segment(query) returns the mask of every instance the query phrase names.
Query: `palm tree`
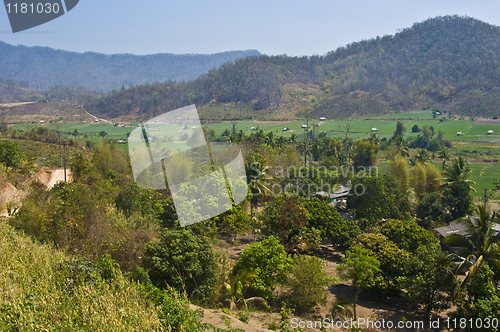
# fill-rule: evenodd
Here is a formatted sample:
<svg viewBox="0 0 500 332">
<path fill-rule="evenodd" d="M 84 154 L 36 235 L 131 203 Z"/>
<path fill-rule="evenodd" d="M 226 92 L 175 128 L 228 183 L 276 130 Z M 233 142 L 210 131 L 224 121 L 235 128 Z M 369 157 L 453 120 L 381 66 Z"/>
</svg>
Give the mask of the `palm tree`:
<svg viewBox="0 0 500 332">
<path fill-rule="evenodd" d="M 442 148 L 439 153 L 439 157 L 442 158 L 443 158 L 443 170 L 445 165 L 446 164 L 446 160 L 449 160 L 451 155 L 448 149 L 449 148 Z"/>
<path fill-rule="evenodd" d="M 410 163 L 413 165 L 417 165 L 415 164 L 419 163 L 423 165 L 427 164 L 429 162 L 430 158 L 428 151 L 426 149 L 422 148 L 417 152 L 410 161 Z"/>
<path fill-rule="evenodd" d="M 376 144 L 379 144 L 381 140 L 380 140 L 379 136 L 375 133 L 371 133 L 368 139 L 371 143 L 372 142 Z"/>
<path fill-rule="evenodd" d="M 462 181 L 468 184 L 471 190 L 478 192 L 471 186 L 477 184 L 473 181 L 467 178 L 473 173 L 467 165 L 466 167 L 466 162 L 464 158 L 460 156 L 452 161 L 452 165 L 444 165 L 443 174 L 442 172 L 444 182 L 441 188 L 444 189 L 448 187 L 453 183 L 457 182 Z"/>
<path fill-rule="evenodd" d="M 247 178 L 247 183 L 249 187 L 252 194 L 252 199 L 251 204 L 254 208 L 258 205 L 259 198 L 266 194 L 272 195 L 272 191 L 268 188 L 266 182 L 272 180 L 267 174 L 269 167 L 265 166 L 266 160 L 261 157 L 255 157 L 254 155 L 252 163 L 245 163 L 246 172 Z"/>
<path fill-rule="evenodd" d="M 233 277 L 233 279 L 229 282 L 225 281 L 225 286 L 228 293 L 229 298 L 235 303 L 239 303 L 244 305 L 247 310 L 248 308 L 243 293 L 244 287 L 248 286 L 256 276 L 256 274 L 247 270 L 240 270 L 237 275 Z"/>
<path fill-rule="evenodd" d="M 286 140 L 284 136 L 279 136 L 275 141 L 277 147 L 279 148 L 283 147 L 286 143 Z"/>
<path fill-rule="evenodd" d="M 290 137 L 289 142 L 293 144 L 297 143 L 298 137 L 299 136 L 295 133 L 292 133 Z"/>
<path fill-rule="evenodd" d="M 500 234 L 494 228 L 496 216 L 495 211 L 491 214 L 487 210 L 483 204 L 475 207 L 476 218 L 462 218 L 457 221 L 465 224 L 465 230 L 468 235 L 464 235 L 454 234 L 445 238 L 446 243 L 454 244 L 460 247 L 456 254 L 461 257 L 466 257 L 458 267 L 457 272 L 463 269 L 463 267 L 469 264 L 470 266 L 467 271 L 465 280 L 461 283 L 464 285 L 468 277 L 475 274 L 485 262 L 500 269 Z"/>
<path fill-rule="evenodd" d="M 401 156 L 405 158 L 409 156 L 408 146 L 407 145 L 405 141 L 403 136 L 398 136 L 393 140 L 394 150 L 394 155 L 400 154 Z"/>
</svg>

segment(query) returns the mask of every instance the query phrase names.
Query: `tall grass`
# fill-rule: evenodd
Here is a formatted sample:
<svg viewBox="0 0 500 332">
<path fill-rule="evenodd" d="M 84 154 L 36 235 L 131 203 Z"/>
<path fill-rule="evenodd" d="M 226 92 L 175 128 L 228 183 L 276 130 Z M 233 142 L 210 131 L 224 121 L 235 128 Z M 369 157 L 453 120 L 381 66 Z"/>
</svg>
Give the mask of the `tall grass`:
<svg viewBox="0 0 500 332">
<path fill-rule="evenodd" d="M 33 242 L 30 238 L 15 231 L 4 220 L 0 220 L 0 331 L 148 331 L 163 331 L 162 324 L 157 307 L 143 297 L 135 284 L 129 281 L 120 273 L 109 279 L 104 279 L 97 273 L 90 273 L 87 280 L 75 280 L 71 278 L 68 268 L 72 262 L 69 256 L 46 245 Z"/>
</svg>

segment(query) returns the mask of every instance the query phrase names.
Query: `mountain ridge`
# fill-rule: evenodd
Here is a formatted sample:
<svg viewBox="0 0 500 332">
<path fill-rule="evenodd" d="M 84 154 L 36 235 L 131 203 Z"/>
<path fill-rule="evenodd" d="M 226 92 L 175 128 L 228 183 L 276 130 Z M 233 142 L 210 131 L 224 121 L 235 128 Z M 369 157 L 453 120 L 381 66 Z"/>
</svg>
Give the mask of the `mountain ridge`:
<svg viewBox="0 0 500 332">
<path fill-rule="evenodd" d="M 260 52 L 253 50 L 223 52 L 214 54 L 181 54 L 159 53 L 148 55 L 118 54 L 106 54 L 94 52 L 87 52 L 81 53 L 38 46 L 11 45 L 0 41 L 0 76 L 26 82 L 30 89 L 41 90 L 47 90 L 59 85 L 70 86 L 82 86 L 88 89 L 101 91 L 109 91 L 126 86 L 158 81 L 166 81 L 170 80 L 181 81 L 193 80 L 212 69 L 218 67 L 224 63 L 249 56 L 260 56 Z"/>
<path fill-rule="evenodd" d="M 242 111 L 230 113 L 230 104 L 236 105 L 251 117 L 264 117 L 278 119 L 296 114 L 303 116 L 312 115 L 338 118 L 399 112 L 437 105 L 445 109 L 452 106 L 455 115 L 492 116 L 500 114 L 500 94 L 496 88 L 500 83 L 500 28 L 467 16 L 453 15 L 429 19 L 402 30 L 393 36 L 388 35 L 352 43 L 321 56 L 300 57 L 272 56 L 249 57 L 225 64 L 216 70 L 212 70 L 193 81 L 181 83 L 168 82 L 160 83 L 150 83 L 87 100 L 86 105 L 101 116 L 117 117 L 132 113 L 140 116 L 149 117 L 194 103 L 199 107 L 206 108 L 211 105 L 220 105 L 204 117 L 213 120 L 233 120 L 242 117 Z M 467 93 L 476 91 L 474 98 L 468 98 Z M 302 90 L 296 86 L 308 86 Z"/>
</svg>

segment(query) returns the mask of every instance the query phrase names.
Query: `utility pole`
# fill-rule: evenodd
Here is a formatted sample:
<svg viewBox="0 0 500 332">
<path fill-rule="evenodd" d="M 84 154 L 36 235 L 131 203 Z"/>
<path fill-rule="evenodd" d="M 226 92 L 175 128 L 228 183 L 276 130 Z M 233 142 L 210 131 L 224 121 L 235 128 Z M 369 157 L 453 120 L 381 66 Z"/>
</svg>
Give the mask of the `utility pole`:
<svg viewBox="0 0 500 332">
<path fill-rule="evenodd" d="M 486 210 L 487 196 L 487 188 L 484 188 L 485 193 L 484 196 L 484 207 Z"/>
<path fill-rule="evenodd" d="M 62 142 L 64 153 L 64 181 L 67 182 L 66 165 L 66 145 L 69 143 L 65 141 L 66 142 Z"/>
<path fill-rule="evenodd" d="M 62 154 L 61 139 L 61 133 L 59 129 L 58 131 L 59 136 L 59 140 L 60 156 L 60 167 L 62 167 Z"/>
</svg>

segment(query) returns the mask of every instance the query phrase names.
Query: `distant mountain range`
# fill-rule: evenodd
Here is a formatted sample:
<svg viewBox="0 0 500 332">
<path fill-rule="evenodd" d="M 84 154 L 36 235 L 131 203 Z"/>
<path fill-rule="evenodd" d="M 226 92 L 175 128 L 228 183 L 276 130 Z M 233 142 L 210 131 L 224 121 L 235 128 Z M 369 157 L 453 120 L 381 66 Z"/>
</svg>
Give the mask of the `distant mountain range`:
<svg viewBox="0 0 500 332">
<path fill-rule="evenodd" d="M 116 54 L 112 55 L 91 52 L 79 53 L 53 49 L 48 47 L 37 47 L 15 46 L 0 41 L 0 77 L 11 79 L 21 82 L 29 89 L 40 90 L 51 89 L 55 86 L 81 86 L 89 90 L 108 91 L 125 86 L 172 80 L 179 82 L 193 80 L 212 69 L 217 68 L 227 62 L 251 56 L 260 56 L 260 52 L 255 50 L 233 51 L 207 55 L 203 54 L 188 54 L 180 55 L 164 53 L 149 55 Z"/>
<path fill-rule="evenodd" d="M 355 42 L 322 56 L 303 57 L 273 56 L 248 57 L 224 65 L 190 82 L 180 83 L 167 82 L 143 85 L 89 99 L 84 105 L 101 116 L 116 117 L 132 114 L 148 117 L 194 103 L 206 111 L 206 120 L 227 120 L 245 118 L 290 119 L 295 115 L 326 116 L 330 118 L 340 118 L 372 115 L 435 107 L 453 111 L 454 115 L 500 116 L 500 28 L 467 16 L 463 17 L 457 15 L 432 18 L 404 29 L 396 34 Z"/>
</svg>

